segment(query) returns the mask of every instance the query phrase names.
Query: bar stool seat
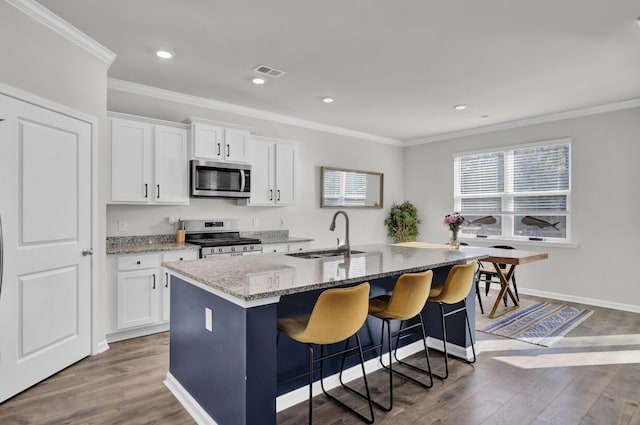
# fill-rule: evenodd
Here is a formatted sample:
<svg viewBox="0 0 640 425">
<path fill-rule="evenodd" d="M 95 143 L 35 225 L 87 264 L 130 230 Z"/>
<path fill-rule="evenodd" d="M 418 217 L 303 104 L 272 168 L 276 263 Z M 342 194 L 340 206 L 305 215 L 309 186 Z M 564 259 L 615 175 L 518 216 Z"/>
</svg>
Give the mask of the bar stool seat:
<svg viewBox="0 0 640 425">
<path fill-rule="evenodd" d="M 357 333 L 366 320 L 368 310 L 370 283 L 364 283 L 354 287 L 331 289 L 322 292 L 315 304 L 311 314 L 276 320 L 278 330 L 294 340 L 307 345 L 309 353 L 309 424 L 312 425 L 312 407 L 314 368 L 314 363 L 320 362 L 320 382 L 323 393 L 330 399 L 353 413 L 366 423 L 372 424 L 374 420 L 373 409 L 364 367 L 364 361 L 360 339 Z M 324 387 L 323 378 L 323 361 L 342 354 L 342 366 L 343 368 L 347 353 L 358 349 L 366 393 L 366 395 L 353 391 L 367 400 L 370 414 L 370 418 L 364 416 L 340 400 L 327 393 Z M 344 350 L 324 356 L 324 345 L 337 343 L 345 340 L 345 346 Z M 320 357 L 314 360 L 314 353 L 313 344 L 320 344 Z M 349 340 L 354 335 L 358 346 L 348 348 Z M 349 388 L 345 386 L 347 390 L 354 391 Z"/>
<path fill-rule="evenodd" d="M 446 331 L 446 317 L 463 312 L 471 341 L 473 356 L 473 361 L 465 361 L 468 363 L 475 363 L 476 357 L 472 333 L 466 307 L 466 298 L 470 291 L 475 279 L 476 262 L 472 262 L 464 265 L 454 265 L 450 270 L 444 285 L 434 285 L 431 287 L 428 302 L 434 302 L 438 304 L 440 308 L 443 339 L 445 368 L 445 375 L 438 375 L 434 373 L 432 374 L 441 379 L 447 379 L 449 374 L 448 365 L 447 338 Z M 454 310 L 445 313 L 444 309 L 444 305 L 458 304 L 462 302 L 463 306 Z"/>
<path fill-rule="evenodd" d="M 431 388 L 433 383 L 423 320 L 421 314 L 429 295 L 434 271 L 428 270 L 420 273 L 407 273 L 400 276 L 397 281 L 391 295 L 383 295 L 369 299 L 369 315 L 382 319 L 382 327 L 379 359 L 382 366 L 389 371 L 389 403 L 388 408 L 373 400 L 376 405 L 386 411 L 390 411 L 393 406 L 393 375 L 397 374 L 425 388 Z M 417 327 L 420 327 L 427 365 L 427 370 L 398 359 L 397 354 L 398 345 L 401 335 Z M 422 382 L 393 368 L 392 352 L 397 363 L 427 375 L 428 383 Z M 388 366 L 383 363 L 383 350 L 385 335 L 388 349 Z M 397 331 L 391 333 L 390 320 L 401 320 L 400 325 Z M 418 317 L 418 323 L 403 328 L 405 322 Z M 395 349 L 392 350 L 392 336 L 396 337 Z"/>
</svg>

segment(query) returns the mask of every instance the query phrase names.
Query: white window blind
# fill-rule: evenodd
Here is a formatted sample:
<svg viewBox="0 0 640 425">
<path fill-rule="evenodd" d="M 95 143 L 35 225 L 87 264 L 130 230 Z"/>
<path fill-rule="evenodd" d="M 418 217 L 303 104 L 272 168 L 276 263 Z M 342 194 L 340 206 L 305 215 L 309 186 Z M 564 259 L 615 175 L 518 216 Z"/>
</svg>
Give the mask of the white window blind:
<svg viewBox="0 0 640 425">
<path fill-rule="evenodd" d="M 505 148 L 499 151 L 489 152 L 465 153 L 454 156 L 454 209 L 464 215 L 467 221 L 461 230 L 463 235 L 487 237 L 542 239 L 568 239 L 570 218 L 570 157 L 571 139 L 564 139 L 528 145 Z"/>
<path fill-rule="evenodd" d="M 365 205 L 366 201 L 367 185 L 367 177 L 366 173 L 352 172 L 347 173 L 324 173 L 324 201 L 326 206 L 336 206 L 340 205 L 349 206 L 354 206 Z"/>
</svg>

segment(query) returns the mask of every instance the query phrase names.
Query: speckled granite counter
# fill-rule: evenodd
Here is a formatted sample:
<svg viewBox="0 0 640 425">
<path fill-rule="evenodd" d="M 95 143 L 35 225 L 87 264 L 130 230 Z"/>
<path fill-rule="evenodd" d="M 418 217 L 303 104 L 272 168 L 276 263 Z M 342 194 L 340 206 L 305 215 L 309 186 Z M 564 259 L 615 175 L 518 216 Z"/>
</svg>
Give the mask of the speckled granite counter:
<svg viewBox="0 0 640 425">
<path fill-rule="evenodd" d="M 106 251 L 108 255 L 121 254 L 149 253 L 167 251 L 195 251 L 199 250 L 199 246 L 191 244 L 179 244 L 175 243 L 175 235 L 148 235 L 146 236 L 108 237 Z"/>
<path fill-rule="evenodd" d="M 273 299 L 283 295 L 292 294 L 395 275 L 465 262 L 483 257 L 477 253 L 444 249 L 424 249 L 380 244 L 374 245 L 356 246 L 351 249 L 365 252 L 353 255 L 349 258 L 339 256 L 316 259 L 310 259 L 294 257 L 283 254 L 266 254 L 259 256 L 246 256 L 163 263 L 164 266 L 176 274 L 192 280 L 215 293 L 221 292 L 237 299 L 239 305 L 252 300 L 252 305 L 257 305 L 256 301 L 274 302 Z M 259 278 L 270 273 L 280 278 L 273 280 Z"/>
</svg>

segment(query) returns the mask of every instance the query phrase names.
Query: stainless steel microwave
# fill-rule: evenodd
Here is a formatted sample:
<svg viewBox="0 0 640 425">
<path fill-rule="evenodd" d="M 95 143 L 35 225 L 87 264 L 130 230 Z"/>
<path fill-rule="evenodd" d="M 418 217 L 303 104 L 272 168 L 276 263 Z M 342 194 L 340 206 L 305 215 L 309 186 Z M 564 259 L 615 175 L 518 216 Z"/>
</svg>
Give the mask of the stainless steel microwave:
<svg viewBox="0 0 640 425">
<path fill-rule="evenodd" d="M 250 198 L 251 165 L 246 164 L 236 164 L 199 160 L 191 160 L 191 197 Z"/>
</svg>

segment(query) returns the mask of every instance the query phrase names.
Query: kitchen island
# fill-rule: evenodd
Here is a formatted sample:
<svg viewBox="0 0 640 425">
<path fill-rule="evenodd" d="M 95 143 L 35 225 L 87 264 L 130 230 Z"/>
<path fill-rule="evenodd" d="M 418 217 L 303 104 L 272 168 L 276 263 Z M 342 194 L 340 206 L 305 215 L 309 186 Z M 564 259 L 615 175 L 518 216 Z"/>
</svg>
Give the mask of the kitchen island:
<svg viewBox="0 0 640 425">
<path fill-rule="evenodd" d="M 331 287 L 348 286 L 367 281 L 371 284 L 371 297 L 390 292 L 399 274 L 434 269 L 434 283 L 443 283 L 450 266 L 476 260 L 484 255 L 461 250 L 425 249 L 380 244 L 353 247 L 352 257 L 336 256 L 305 258 L 281 254 L 197 260 L 163 264 L 171 273 L 171 320 L 170 365 L 166 383 L 175 396 L 199 423 L 224 424 L 276 424 L 276 398 L 283 399 L 305 385 L 307 377 L 297 376 L 307 368 L 305 351 L 284 337 L 277 338 L 276 322 L 278 318 L 310 312 L 320 292 Z M 457 351 L 465 356 L 470 343 L 464 323 L 452 320 L 448 325 L 448 342 L 461 349 Z M 371 322 L 360 331 L 365 344 L 379 341 L 380 322 Z M 438 314 L 431 317 L 427 306 L 423 312 L 426 323 L 433 323 Z M 437 342 L 439 325 L 427 327 L 435 332 L 430 334 Z M 472 319 L 474 302 L 472 293 L 468 303 Z M 403 339 L 405 345 L 411 343 L 411 339 Z M 375 352 L 370 352 L 369 358 L 375 357 Z M 335 366 L 328 369 L 335 372 Z"/>
</svg>

